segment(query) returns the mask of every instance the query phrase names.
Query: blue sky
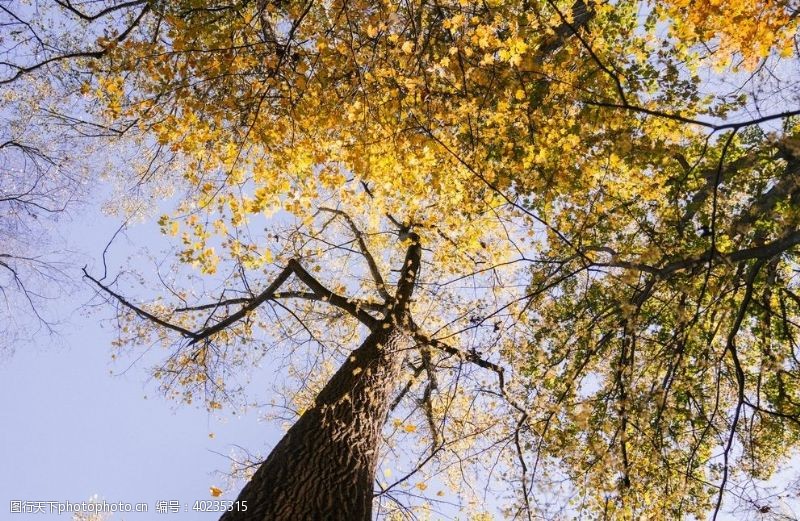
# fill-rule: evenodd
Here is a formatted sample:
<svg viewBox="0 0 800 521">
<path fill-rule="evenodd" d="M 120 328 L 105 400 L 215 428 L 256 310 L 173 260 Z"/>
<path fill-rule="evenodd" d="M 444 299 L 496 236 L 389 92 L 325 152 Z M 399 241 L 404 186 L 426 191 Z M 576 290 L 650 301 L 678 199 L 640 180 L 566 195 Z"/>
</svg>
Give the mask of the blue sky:
<svg viewBox="0 0 800 521">
<path fill-rule="evenodd" d="M 152 384 L 147 384 L 146 367 L 135 366 L 126 371 L 131 359 L 111 360 L 109 348 L 114 328 L 100 319 L 112 316 L 109 308 L 90 313 L 77 309 L 92 296 L 88 286 L 81 284 L 78 291 L 61 299 L 52 311 L 65 317 L 53 339 L 39 331 L 29 342 L 15 346 L 15 353 L 0 357 L 0 494 L 2 519 L 70 519 L 70 515 L 9 514 L 11 500 L 81 502 L 96 494 L 109 502 L 148 502 L 151 514 L 114 515 L 113 521 L 144 519 L 217 519 L 220 514 L 191 512 L 193 501 L 212 499 L 209 489 L 212 485 L 224 488 L 226 479 L 217 472 L 230 469 L 227 457 L 235 444 L 264 453 L 281 432 L 273 426 L 259 421 L 256 416 L 209 415 L 205 409 L 179 405 L 162 397 Z M 120 223 L 102 214 L 98 208 L 88 207 L 78 212 L 82 217 L 57 224 L 56 231 L 74 251 L 72 274 L 77 277 L 82 262 L 97 266 L 105 245 Z M 159 235 L 154 222 L 133 226 L 132 241 L 116 240 L 110 258 L 119 262 L 126 258 L 137 237 Z M 156 500 L 177 500 L 190 506 L 187 513 L 157 515 L 152 513 Z M 234 500 L 236 490 L 222 497 Z"/>
</svg>

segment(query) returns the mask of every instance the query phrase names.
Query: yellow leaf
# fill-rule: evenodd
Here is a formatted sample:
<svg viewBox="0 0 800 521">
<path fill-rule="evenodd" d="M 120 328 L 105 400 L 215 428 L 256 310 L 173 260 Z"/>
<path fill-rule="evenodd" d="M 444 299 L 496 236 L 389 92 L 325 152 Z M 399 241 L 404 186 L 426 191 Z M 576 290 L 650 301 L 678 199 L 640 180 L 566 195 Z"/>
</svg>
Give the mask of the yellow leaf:
<svg viewBox="0 0 800 521">
<path fill-rule="evenodd" d="M 211 486 L 210 488 L 210 492 L 211 496 L 216 497 L 222 496 L 221 495 L 223 491 L 219 488 L 215 486 Z"/>
</svg>

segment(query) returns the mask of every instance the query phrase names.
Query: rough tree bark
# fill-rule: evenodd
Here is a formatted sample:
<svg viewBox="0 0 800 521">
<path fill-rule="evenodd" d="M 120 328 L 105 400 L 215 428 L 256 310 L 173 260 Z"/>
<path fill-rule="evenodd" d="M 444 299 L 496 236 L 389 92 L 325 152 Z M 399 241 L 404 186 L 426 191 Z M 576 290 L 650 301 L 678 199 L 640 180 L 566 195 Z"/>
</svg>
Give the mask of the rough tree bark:
<svg viewBox="0 0 800 521">
<path fill-rule="evenodd" d="M 366 521 L 371 520 L 374 478 L 378 458 L 380 434 L 387 416 L 405 354 L 414 345 L 408 330 L 407 305 L 414 287 L 420 259 L 419 239 L 415 235 L 406 256 L 395 296 L 388 305 L 386 317 L 375 325 L 369 335 L 332 377 L 316 398 L 314 406 L 306 411 L 279 442 L 238 496 L 237 501 L 246 503 L 247 511 L 231 510 L 222 516 L 220 521 L 284 521 L 317 520 Z"/>
<path fill-rule="evenodd" d="M 410 345 L 410 339 L 397 324 L 383 322 L 388 328 L 374 331 L 338 370 L 317 397 L 315 405 L 304 413 L 280 441 L 236 499 L 247 504 L 245 512 L 230 511 L 222 516 L 221 521 L 312 520 L 321 519 L 354 521 L 371 519 L 374 476 L 376 468 L 380 434 L 398 378 L 404 353 Z"/>
</svg>

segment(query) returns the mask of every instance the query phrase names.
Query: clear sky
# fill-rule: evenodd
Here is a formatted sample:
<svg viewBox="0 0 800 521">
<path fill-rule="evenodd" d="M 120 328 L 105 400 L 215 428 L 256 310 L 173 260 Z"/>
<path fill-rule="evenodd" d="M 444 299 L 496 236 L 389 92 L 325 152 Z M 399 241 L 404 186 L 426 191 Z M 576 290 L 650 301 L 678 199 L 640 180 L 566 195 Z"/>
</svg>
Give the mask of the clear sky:
<svg viewBox="0 0 800 521">
<path fill-rule="evenodd" d="M 81 502 L 96 494 L 109 502 L 147 502 L 151 513 L 116 515 L 111 520 L 189 520 L 218 519 L 219 513 L 198 513 L 191 510 L 195 500 L 211 500 L 210 486 L 226 487 L 225 477 L 214 472 L 228 470 L 230 463 L 226 457 L 237 444 L 254 451 L 266 452 L 281 432 L 253 416 L 242 418 L 225 415 L 221 418 L 209 415 L 205 410 L 168 401 L 147 380 L 146 367 L 135 367 L 125 372 L 132 359 L 111 360 L 109 348 L 114 329 L 99 319 L 111 316 L 110 309 L 90 314 L 75 310 L 92 295 L 85 284 L 82 290 L 58 301 L 55 312 L 67 316 L 52 341 L 43 333 L 34 336 L 32 343 L 17 345 L 14 354 L 0 358 L 0 519 L 20 520 L 31 519 L 71 519 L 71 515 L 10 514 L 10 500 Z M 79 211 L 80 217 L 71 222 L 58 223 L 56 230 L 76 252 L 71 256 L 75 263 L 72 274 L 76 276 L 82 263 L 97 266 L 104 246 L 120 223 L 91 207 Z M 111 256 L 118 261 L 125 258 L 139 237 L 159 235 L 155 223 L 135 225 L 130 240 L 116 240 Z M 189 512 L 162 514 L 153 513 L 157 500 L 178 500 L 189 507 Z M 221 497 L 235 500 L 235 490 Z"/>
</svg>

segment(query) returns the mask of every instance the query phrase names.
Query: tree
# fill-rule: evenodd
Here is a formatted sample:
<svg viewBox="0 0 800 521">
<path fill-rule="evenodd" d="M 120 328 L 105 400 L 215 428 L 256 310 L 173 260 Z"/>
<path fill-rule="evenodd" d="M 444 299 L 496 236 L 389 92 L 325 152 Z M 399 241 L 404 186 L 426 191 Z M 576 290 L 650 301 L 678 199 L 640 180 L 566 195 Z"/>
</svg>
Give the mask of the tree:
<svg viewBox="0 0 800 521">
<path fill-rule="evenodd" d="M 393 484 L 378 483 L 378 506 L 388 514 L 435 505 L 425 473 L 465 494 L 473 483 L 512 494 L 504 506 L 509 516 L 557 516 L 569 498 L 574 509 L 621 520 L 652 512 L 667 519 L 718 513 L 736 478 L 767 478 L 798 444 L 796 251 L 798 242 L 797 101 L 790 93 L 787 110 L 748 115 L 783 96 L 796 71 L 796 15 L 780 2 L 734 2 L 723 10 L 713 2 L 607 3 L 554 2 L 463 2 L 234 2 L 118 3 L 135 25 L 100 39 L 83 92 L 101 99 L 105 118 L 144 152 L 132 169 L 140 179 L 182 180 L 185 193 L 175 213 L 159 220 L 165 233 L 181 237 L 180 263 L 196 266 L 216 291 L 200 290 L 180 269 L 165 283 L 168 297 L 140 305 L 98 279 L 95 285 L 121 307 L 121 345 L 138 345 L 148 338 L 171 347 L 169 358 L 155 373 L 169 392 L 188 401 L 200 397 L 211 410 L 235 400 L 235 373 L 263 360 L 291 357 L 289 370 L 303 383 L 292 404 L 299 418 L 242 492 L 253 508 L 241 518 L 292 518 L 299 508 L 314 509 L 314 517 L 368 518 L 377 454 L 406 461 L 409 471 Z M 406 411 L 409 417 L 384 424 L 387 411 Z M 396 285 L 386 277 L 403 257 Z M 728 92 L 714 87 L 725 81 L 741 82 Z M 309 484 L 285 477 L 298 468 Z M 402 502 L 394 495 L 415 480 Z"/>
<path fill-rule="evenodd" d="M 3 350 L 12 350 L 16 339 L 28 329 L 34 329 L 38 324 L 48 329 L 52 328 L 52 320 L 42 308 L 49 295 L 53 295 L 53 289 L 46 286 L 63 284 L 64 278 L 59 269 L 59 264 L 55 257 L 49 256 L 32 243 L 41 241 L 39 218 L 63 212 L 71 194 L 68 186 L 61 186 L 48 171 L 54 168 L 53 160 L 31 145 L 9 139 L 0 145 L 0 159 L 3 163 L 4 174 L 0 183 L 0 203 L 4 208 L 0 221 L 0 234 L 4 245 L 0 255 L 0 293 L 3 299 Z"/>
<path fill-rule="evenodd" d="M 63 251 L 64 246 L 57 243 L 51 229 L 58 220 L 68 215 L 84 193 L 85 171 L 70 154 L 82 148 L 76 145 L 70 132 L 63 129 L 62 123 L 41 110 L 40 99 L 47 99 L 53 87 L 52 83 L 20 80 L 12 87 L 6 84 L 4 76 L 0 76 L 0 118 L 2 129 L 0 133 L 0 245 L 0 333 L 2 337 L 0 344 L 4 351 L 11 351 L 19 341 L 27 341 L 39 330 L 52 333 L 57 324 L 57 314 L 49 307 L 49 301 L 57 298 L 72 282 L 66 272 L 69 263 Z M 28 26 L 0 5 L 0 24 L 10 32 L 0 40 L 0 54 L 5 61 L 24 54 L 23 36 Z M 0 69 L 5 74 L 8 62 L 4 61 Z"/>
</svg>

